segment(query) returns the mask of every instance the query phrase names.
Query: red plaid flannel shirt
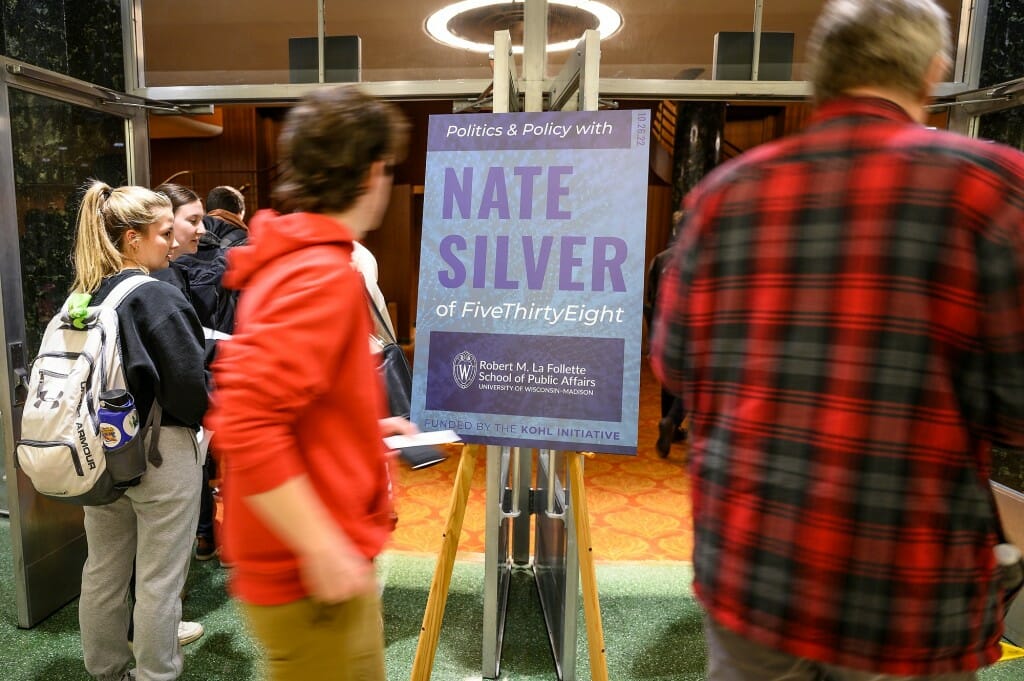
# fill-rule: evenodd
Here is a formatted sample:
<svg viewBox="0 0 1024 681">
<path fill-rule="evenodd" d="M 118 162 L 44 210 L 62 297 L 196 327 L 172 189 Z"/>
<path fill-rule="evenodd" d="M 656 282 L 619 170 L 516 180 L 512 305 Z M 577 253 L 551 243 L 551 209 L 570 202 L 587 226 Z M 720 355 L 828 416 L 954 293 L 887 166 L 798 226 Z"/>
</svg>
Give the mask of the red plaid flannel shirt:
<svg viewBox="0 0 1024 681">
<path fill-rule="evenodd" d="M 990 444 L 1024 448 L 1024 155 L 1011 149 L 916 125 L 901 108 L 882 99 L 843 99 L 824 104 L 803 133 L 755 149 L 712 173 L 687 198 L 687 216 L 660 289 L 652 356 L 656 375 L 691 409 L 695 592 L 713 620 L 750 639 L 801 657 L 889 674 L 916 675 L 975 669 L 998 659 L 1002 611 L 992 577 L 997 523 L 988 486 Z"/>
</svg>

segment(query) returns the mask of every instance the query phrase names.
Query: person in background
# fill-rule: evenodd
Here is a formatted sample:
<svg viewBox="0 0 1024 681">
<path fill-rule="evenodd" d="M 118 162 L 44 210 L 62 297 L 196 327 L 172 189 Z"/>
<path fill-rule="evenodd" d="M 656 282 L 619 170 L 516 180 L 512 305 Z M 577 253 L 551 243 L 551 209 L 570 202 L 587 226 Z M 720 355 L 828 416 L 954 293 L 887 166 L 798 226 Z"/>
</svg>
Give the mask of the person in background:
<svg viewBox="0 0 1024 681">
<path fill-rule="evenodd" d="M 176 245 L 171 254 L 171 262 L 170 266 L 154 274 L 155 277 L 175 286 L 192 302 L 189 271 L 187 258 L 181 257 L 194 254 L 198 248 L 200 240 L 206 231 L 202 221 L 204 213 L 201 201 L 192 189 L 171 183 L 164 183 L 152 190 L 170 198 L 174 214 L 174 229 Z"/>
<path fill-rule="evenodd" d="M 660 392 L 661 416 L 658 425 L 658 434 L 655 447 L 660 457 L 665 458 L 669 455 L 672 442 L 686 438 L 686 431 L 682 427 L 684 416 L 684 410 L 681 398 L 671 393 L 662 386 Z M 669 246 L 655 255 L 648 269 L 644 315 L 647 321 L 649 337 L 653 337 L 653 313 L 657 298 L 660 279 L 671 254 L 671 245 L 683 216 L 683 210 L 676 210 L 672 216 L 672 228 Z"/>
<path fill-rule="evenodd" d="M 242 236 L 231 241 L 244 241 L 249 232 L 243 223 L 238 227 L 244 212 L 244 200 L 238 191 L 229 187 L 219 187 L 209 192 L 216 204 L 239 210 L 238 214 L 219 207 L 212 219 L 204 212 L 201 200 L 193 190 L 176 184 L 165 183 L 155 189 L 171 198 L 175 214 L 175 232 L 180 245 L 164 279 L 180 287 L 193 305 L 204 330 L 207 364 L 214 358 L 216 343 L 215 332 L 223 332 L 227 323 L 222 317 L 233 316 L 233 300 L 228 300 L 230 294 L 222 290 L 221 279 L 226 263 L 220 243 L 222 238 L 240 231 Z M 195 558 L 200 561 L 210 560 L 218 555 L 215 533 L 215 502 L 211 481 L 216 478 L 215 457 L 209 455 L 204 466 L 200 497 L 200 512 L 196 535 Z M 212 435 L 205 431 L 202 443 L 205 452 L 209 451 Z M 230 308 L 231 314 L 224 312 Z"/>
<path fill-rule="evenodd" d="M 226 185 L 221 185 L 211 189 L 208 193 L 206 202 L 208 214 L 231 220 L 236 220 L 244 224 L 244 219 L 246 210 L 244 197 L 241 191 L 234 187 Z"/>
<path fill-rule="evenodd" d="M 207 196 L 207 213 L 201 218 L 204 229 L 196 249 L 187 260 L 192 299 L 209 339 L 222 335 L 231 335 L 234 324 L 234 313 L 237 302 L 237 293 L 223 290 L 222 280 L 225 269 L 227 249 L 247 243 L 249 233 L 244 218 L 246 212 L 244 198 L 239 190 L 226 185 L 213 188 Z M 216 343 L 209 343 L 208 348 L 210 361 L 213 356 Z"/>
<path fill-rule="evenodd" d="M 205 234 L 206 229 L 203 223 L 204 211 L 202 203 L 198 195 L 192 190 L 186 187 L 171 183 L 163 183 L 153 190 L 169 197 L 174 208 L 174 225 L 175 237 L 178 243 L 177 247 L 172 251 L 172 261 L 177 261 L 180 256 L 193 254 L 197 251 L 201 237 Z"/>
<path fill-rule="evenodd" d="M 359 242 L 353 242 L 352 266 L 363 276 L 365 287 L 386 328 L 380 331 L 386 332 L 386 337 L 396 338 L 394 329 L 383 293 L 378 285 L 378 263 L 373 253 Z M 373 320 L 375 328 L 379 323 L 375 315 Z M 382 338 L 385 334 L 378 333 Z"/>
<path fill-rule="evenodd" d="M 168 681 L 178 678 L 184 665 L 180 642 L 181 599 L 197 520 L 202 457 L 195 435 L 207 405 L 201 329 L 192 307 L 176 287 L 158 281 L 145 283 L 131 292 L 117 309 L 122 359 L 128 389 L 133 395 L 142 424 L 157 403 L 162 410 L 158 450 L 163 460 L 158 466 L 151 461 L 140 483 L 111 504 L 84 508 L 88 556 L 83 570 L 79 614 L 86 671 L 96 680 L 137 679 Z M 99 181 L 87 188 L 80 208 L 74 253 L 75 273 L 74 292 L 92 294 L 92 304 L 99 304 L 125 277 L 164 270 L 176 245 L 171 202 L 163 195 L 135 186 L 113 188 Z M 134 633 L 130 644 L 128 631 L 134 618 Z M 136 574 L 134 591 L 129 585 Z"/>
<path fill-rule="evenodd" d="M 163 183 L 153 190 L 170 199 L 174 217 L 173 227 L 176 245 L 171 254 L 170 266 L 152 275 L 178 288 L 193 307 L 203 327 L 207 326 L 196 306 L 192 291 L 190 261 L 206 231 L 202 221 L 204 213 L 202 203 L 197 194 L 189 188 L 173 183 Z M 212 540 L 212 496 L 207 483 L 208 437 L 200 430 L 199 445 L 204 460 L 203 475 L 198 489 L 200 513 L 197 523 L 197 534 L 210 535 Z M 204 633 L 204 627 L 200 622 L 182 621 L 179 626 L 179 640 L 184 645 L 198 640 Z M 205 509 L 208 502 L 210 509 Z"/>
<path fill-rule="evenodd" d="M 405 419 L 382 419 L 385 408 L 382 385 L 366 344 L 371 326 L 363 279 L 351 264 L 354 241 L 378 226 L 390 197 L 393 166 L 404 154 L 408 126 L 392 106 L 372 98 L 350 85 L 313 91 L 288 113 L 279 142 L 282 176 L 273 194 L 287 214 L 261 211 L 251 220 L 252 244 L 230 250 L 225 285 L 242 290 L 233 339 L 224 345 L 213 365 L 218 396 L 207 422 L 215 430 L 224 479 L 224 544 L 233 567 L 229 586 L 266 654 L 270 679 L 277 680 L 381 680 L 385 678 L 380 604 L 373 563 L 394 526 L 388 456 L 382 436 L 417 431 Z"/>
<path fill-rule="evenodd" d="M 231 246 L 244 244 L 248 236 L 248 227 L 244 220 L 246 212 L 244 196 L 238 189 L 225 185 L 212 188 L 207 196 L 206 205 L 207 213 L 203 221 L 209 236 L 205 241 L 220 248 L 226 248 Z"/>
<path fill-rule="evenodd" d="M 684 223 L 660 287 L 653 355 L 655 373 L 690 409 L 690 468 L 693 475 L 694 591 L 704 610 L 710 680 L 976 679 L 976 670 L 999 659 L 1004 608 L 994 549 L 1001 534 L 988 479 L 991 445 L 1024 448 L 1024 153 L 924 126 L 929 95 L 950 69 L 949 17 L 933 0 L 829 0 L 812 30 L 808 54 L 816 111 L 803 132 L 759 147 L 716 169 L 688 195 Z"/>
</svg>

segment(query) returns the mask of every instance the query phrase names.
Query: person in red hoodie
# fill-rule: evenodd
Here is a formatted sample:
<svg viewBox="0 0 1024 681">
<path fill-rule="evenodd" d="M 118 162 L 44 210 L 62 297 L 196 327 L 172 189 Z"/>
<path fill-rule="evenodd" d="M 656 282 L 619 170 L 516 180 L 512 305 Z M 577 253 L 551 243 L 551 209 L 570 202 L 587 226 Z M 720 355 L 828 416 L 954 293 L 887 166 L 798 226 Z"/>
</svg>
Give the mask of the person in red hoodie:
<svg viewBox="0 0 1024 681">
<path fill-rule="evenodd" d="M 393 165 L 404 154 L 408 126 L 394 107 L 347 85 L 312 92 L 288 114 L 279 142 L 282 178 L 273 195 L 286 214 L 260 210 L 250 222 L 250 243 L 229 252 L 225 286 L 242 291 L 232 341 L 224 343 L 213 366 L 216 390 L 207 424 L 216 434 L 224 469 L 224 551 L 233 565 L 229 589 L 242 604 L 250 628 L 265 650 L 272 680 L 385 680 L 380 604 L 373 563 L 394 526 L 388 456 L 382 436 L 417 430 L 405 419 L 386 418 L 383 389 L 366 342 L 371 326 L 362 277 L 350 264 L 354 241 L 378 226 L 390 198 Z"/>
</svg>

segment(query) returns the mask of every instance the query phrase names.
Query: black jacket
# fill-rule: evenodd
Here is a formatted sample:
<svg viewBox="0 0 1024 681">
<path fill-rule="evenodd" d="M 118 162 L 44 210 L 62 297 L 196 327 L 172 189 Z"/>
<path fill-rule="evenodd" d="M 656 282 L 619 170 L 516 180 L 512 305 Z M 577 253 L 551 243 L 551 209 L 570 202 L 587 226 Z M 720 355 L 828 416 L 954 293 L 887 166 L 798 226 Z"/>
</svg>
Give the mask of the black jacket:
<svg viewBox="0 0 1024 681">
<path fill-rule="evenodd" d="M 162 425 L 182 425 L 198 429 L 207 408 L 207 387 L 202 330 L 192 307 L 179 289 L 163 281 L 144 283 L 130 293 L 118 308 L 120 346 L 126 382 L 134 398 L 141 422 L 145 423 L 155 398 L 163 408 Z M 92 298 L 92 304 L 101 303 L 114 287 L 128 276 L 142 273 L 138 270 L 127 270 L 104 279 Z"/>
</svg>

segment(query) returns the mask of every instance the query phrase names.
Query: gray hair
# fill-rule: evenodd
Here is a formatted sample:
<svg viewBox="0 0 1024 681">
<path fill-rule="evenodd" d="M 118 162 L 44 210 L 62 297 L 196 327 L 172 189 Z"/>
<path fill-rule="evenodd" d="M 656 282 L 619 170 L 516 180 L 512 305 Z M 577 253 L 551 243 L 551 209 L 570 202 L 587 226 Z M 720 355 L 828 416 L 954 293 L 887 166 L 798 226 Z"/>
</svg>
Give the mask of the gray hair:
<svg viewBox="0 0 1024 681">
<path fill-rule="evenodd" d="M 822 102 L 834 98 L 849 89 L 866 86 L 880 86 L 915 95 L 921 94 L 926 73 L 933 58 L 938 55 L 949 59 L 951 42 L 948 15 L 934 0 L 829 0 L 816 22 L 808 43 L 810 75 L 815 101 Z"/>
</svg>

